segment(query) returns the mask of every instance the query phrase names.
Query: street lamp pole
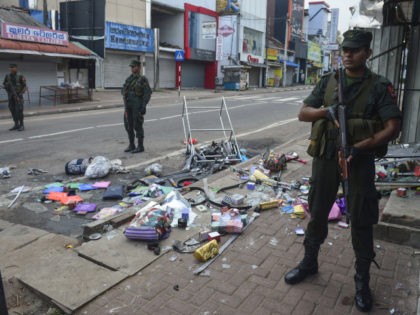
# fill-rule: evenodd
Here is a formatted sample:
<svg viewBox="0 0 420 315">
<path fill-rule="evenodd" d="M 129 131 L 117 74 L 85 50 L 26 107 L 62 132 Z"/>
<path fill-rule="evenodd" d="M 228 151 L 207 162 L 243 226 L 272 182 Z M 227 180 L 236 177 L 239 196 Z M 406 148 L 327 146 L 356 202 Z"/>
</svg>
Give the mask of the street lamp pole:
<svg viewBox="0 0 420 315">
<path fill-rule="evenodd" d="M 283 73 L 282 78 L 283 78 L 282 82 L 282 86 L 285 87 L 286 87 L 286 81 L 287 67 L 286 63 L 288 59 L 287 51 L 288 49 L 288 34 L 289 20 L 288 15 L 286 15 L 285 28 L 285 33 L 284 48 L 283 67 Z"/>
</svg>

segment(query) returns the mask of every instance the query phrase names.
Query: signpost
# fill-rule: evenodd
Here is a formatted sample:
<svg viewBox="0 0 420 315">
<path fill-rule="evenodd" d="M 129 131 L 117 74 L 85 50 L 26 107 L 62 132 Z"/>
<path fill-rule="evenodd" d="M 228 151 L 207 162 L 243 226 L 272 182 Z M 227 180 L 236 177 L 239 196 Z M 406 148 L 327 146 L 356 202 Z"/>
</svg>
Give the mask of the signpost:
<svg viewBox="0 0 420 315">
<path fill-rule="evenodd" d="M 178 96 L 180 96 L 181 82 L 182 64 L 182 63 L 184 60 L 184 51 L 182 50 L 176 50 L 174 55 L 176 63 L 176 85 L 178 89 Z"/>
</svg>

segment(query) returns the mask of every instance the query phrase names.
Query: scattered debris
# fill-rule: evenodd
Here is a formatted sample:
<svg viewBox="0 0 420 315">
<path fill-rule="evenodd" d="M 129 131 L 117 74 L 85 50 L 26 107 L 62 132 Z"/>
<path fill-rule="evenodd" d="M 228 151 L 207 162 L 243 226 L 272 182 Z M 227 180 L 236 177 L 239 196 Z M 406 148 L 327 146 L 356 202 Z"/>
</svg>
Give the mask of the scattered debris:
<svg viewBox="0 0 420 315">
<path fill-rule="evenodd" d="M 0 168 L 0 178 L 5 179 L 5 178 L 9 178 L 11 177 L 11 173 L 10 171 L 11 167 L 4 167 Z"/>
<path fill-rule="evenodd" d="M 46 173 L 48 173 L 48 171 L 42 169 L 36 168 L 30 168 L 29 170 L 28 168 L 27 174 L 30 175 L 36 175 L 34 176 Z"/>
</svg>

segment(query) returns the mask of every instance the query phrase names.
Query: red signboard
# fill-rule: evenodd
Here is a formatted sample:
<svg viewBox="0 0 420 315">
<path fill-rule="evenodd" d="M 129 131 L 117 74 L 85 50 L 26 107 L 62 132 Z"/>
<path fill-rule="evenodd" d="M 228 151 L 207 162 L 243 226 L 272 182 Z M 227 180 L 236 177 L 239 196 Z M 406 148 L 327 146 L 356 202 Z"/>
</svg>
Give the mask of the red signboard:
<svg viewBox="0 0 420 315">
<path fill-rule="evenodd" d="M 2 22 L 2 26 L 1 37 L 7 39 L 22 41 L 35 42 L 46 44 L 55 45 L 68 46 L 69 42 L 68 33 L 63 31 L 59 31 L 53 30 L 46 28 L 41 28 L 33 26 L 29 26 L 7 23 Z"/>
</svg>

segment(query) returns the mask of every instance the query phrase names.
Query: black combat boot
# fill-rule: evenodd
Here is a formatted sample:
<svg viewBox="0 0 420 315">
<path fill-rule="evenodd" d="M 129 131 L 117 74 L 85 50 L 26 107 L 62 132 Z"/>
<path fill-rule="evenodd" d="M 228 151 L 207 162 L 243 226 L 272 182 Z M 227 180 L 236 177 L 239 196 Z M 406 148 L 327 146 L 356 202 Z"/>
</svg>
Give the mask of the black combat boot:
<svg viewBox="0 0 420 315">
<path fill-rule="evenodd" d="M 24 126 L 23 123 L 21 123 L 18 128 L 17 130 L 19 131 L 23 131 L 24 130 Z"/>
<path fill-rule="evenodd" d="M 9 131 L 18 130 L 19 129 L 19 125 L 17 121 L 15 121 L 14 124 L 14 126 L 9 129 Z"/>
<path fill-rule="evenodd" d="M 130 142 L 129 146 L 123 151 L 126 152 L 131 152 L 135 149 L 135 145 L 134 142 Z"/>
<path fill-rule="evenodd" d="M 143 139 L 144 138 L 138 138 L 138 145 L 135 149 L 130 152 L 134 153 L 137 153 L 144 152 Z"/>
<path fill-rule="evenodd" d="M 369 285 L 370 276 L 369 272 L 371 261 L 366 259 L 356 258 L 355 269 L 356 269 L 356 273 L 354 277 L 356 290 L 355 300 L 356 308 L 361 312 L 368 312 L 372 309 L 373 303 L 373 299 Z"/>
<path fill-rule="evenodd" d="M 304 257 L 298 266 L 288 272 L 285 276 L 285 282 L 288 284 L 295 284 L 300 282 L 304 280 L 308 275 L 312 275 L 318 273 L 318 263 L 317 259 L 320 246 L 308 244 L 304 243 L 305 251 Z"/>
<path fill-rule="evenodd" d="M 135 149 L 134 136 L 130 137 L 132 136 L 129 136 L 129 146 L 123 151 L 126 152 L 131 152 Z"/>
</svg>

